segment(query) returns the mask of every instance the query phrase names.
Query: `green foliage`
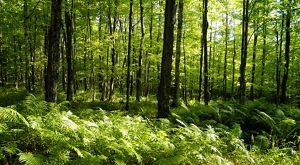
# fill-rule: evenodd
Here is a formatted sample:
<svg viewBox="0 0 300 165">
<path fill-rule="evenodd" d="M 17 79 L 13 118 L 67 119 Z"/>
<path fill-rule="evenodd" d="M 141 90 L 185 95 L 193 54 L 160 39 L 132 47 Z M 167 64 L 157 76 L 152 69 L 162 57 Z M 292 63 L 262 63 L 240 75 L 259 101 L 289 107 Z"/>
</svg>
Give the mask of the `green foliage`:
<svg viewBox="0 0 300 165">
<path fill-rule="evenodd" d="M 238 111 L 232 106 L 220 102 L 214 103 L 205 111 L 201 104 L 194 107 L 195 109 L 202 107 L 204 112 L 198 111 L 194 112 L 193 108 L 184 106 L 181 108 L 174 110 L 173 118 L 168 119 L 154 120 L 139 116 L 139 115 L 130 116 L 118 111 L 105 111 L 101 109 L 96 110 L 90 109 L 72 109 L 68 102 L 63 102 L 59 104 L 47 104 L 34 96 L 30 96 L 17 106 L 10 108 L 1 108 L 0 133 L 1 138 L 0 141 L 0 161 L 4 163 L 8 163 L 16 161 L 29 165 L 42 164 L 243 164 L 273 164 L 270 162 L 299 162 L 299 153 L 290 148 L 282 149 L 275 147 L 270 148 L 270 136 L 267 134 L 260 134 L 254 137 L 254 145 L 251 150 L 247 150 L 247 147 L 241 138 L 243 134 L 242 128 L 239 124 L 235 124 L 228 126 L 222 125 L 233 122 L 224 119 L 230 114 L 244 117 L 248 116 L 247 112 Z M 296 124 L 295 120 L 289 118 L 281 121 L 277 128 L 284 129 L 292 129 Z M 261 115 L 258 119 L 264 122 L 270 122 L 277 125 L 276 120 L 271 120 L 269 115 L 256 112 L 254 114 Z M 196 117 L 200 115 L 198 120 L 194 120 L 183 115 L 189 113 L 196 113 L 192 117 Z M 213 121 L 205 122 L 201 116 L 206 113 Z M 23 109 L 20 113 L 11 108 Z M 233 118 L 230 120 L 240 121 L 240 118 Z M 191 123 L 197 121 L 195 124 Z"/>
</svg>

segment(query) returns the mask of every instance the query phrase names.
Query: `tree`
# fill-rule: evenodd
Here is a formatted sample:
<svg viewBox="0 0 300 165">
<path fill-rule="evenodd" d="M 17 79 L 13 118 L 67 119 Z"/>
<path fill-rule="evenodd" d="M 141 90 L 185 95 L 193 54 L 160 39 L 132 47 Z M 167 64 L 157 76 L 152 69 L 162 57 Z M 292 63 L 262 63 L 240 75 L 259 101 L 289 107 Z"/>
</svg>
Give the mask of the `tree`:
<svg viewBox="0 0 300 165">
<path fill-rule="evenodd" d="M 256 49 L 258 38 L 258 28 L 257 21 L 254 20 L 254 26 L 253 24 L 254 30 L 254 37 L 253 48 L 252 63 L 252 76 L 251 80 L 250 95 L 250 100 L 254 100 L 254 86 L 255 78 L 256 62 Z"/>
<path fill-rule="evenodd" d="M 164 16 L 165 16 L 164 26 L 163 45 L 163 51 L 161 63 L 160 83 L 159 84 L 157 97 L 158 103 L 158 118 L 164 118 L 169 116 L 170 114 L 169 105 L 169 101 L 171 81 L 172 60 L 173 50 L 174 33 L 175 13 L 175 0 L 166 0 Z"/>
<path fill-rule="evenodd" d="M 48 38 L 47 36 L 48 42 L 47 48 L 48 54 L 47 52 L 48 58 L 47 68 L 46 75 L 46 79 L 45 79 L 47 86 L 45 86 L 45 100 L 49 102 L 55 102 L 57 98 L 58 73 L 59 67 L 59 56 L 60 58 L 59 49 L 60 34 L 61 22 L 61 18 L 62 0 L 52 0 L 51 17 L 51 21 L 48 32 Z"/>
<path fill-rule="evenodd" d="M 249 6 L 249 0 L 243 0 L 243 11 L 242 30 L 242 38 L 241 57 L 240 71 L 239 84 L 240 85 L 239 92 L 239 99 L 240 103 L 244 103 L 245 99 L 246 83 L 245 75 L 247 59 L 248 38 L 248 28 L 249 12 L 248 14 Z"/>
<path fill-rule="evenodd" d="M 281 92 L 281 101 L 282 103 L 286 103 L 287 101 L 287 95 L 286 97 L 287 91 L 287 84 L 289 71 L 290 55 L 289 56 L 290 50 L 290 32 L 291 30 L 290 27 L 292 14 L 291 16 L 291 5 L 292 1 L 290 0 L 289 0 L 287 6 L 287 11 L 286 22 L 285 27 L 286 31 L 285 54 L 285 58 L 284 71 L 282 81 Z"/>
<path fill-rule="evenodd" d="M 137 78 L 136 85 L 136 99 L 139 103 L 140 101 L 140 97 L 142 88 L 141 86 L 142 70 L 142 63 L 143 51 L 143 47 L 145 35 L 144 28 L 144 20 L 143 16 L 144 18 L 143 11 L 144 9 L 143 4 L 143 0 L 140 0 L 140 15 L 141 31 L 140 47 L 139 51 L 138 66 Z"/>
<path fill-rule="evenodd" d="M 72 52 L 73 48 L 72 47 L 72 12 L 71 12 L 66 9 L 65 14 L 66 35 L 66 42 L 65 40 L 66 46 L 66 50 L 67 68 L 67 99 L 68 101 L 72 101 L 73 99 L 73 86 L 72 86 L 74 79 L 73 71 Z M 67 5 L 67 0 L 66 3 Z"/>
<path fill-rule="evenodd" d="M 203 13 L 202 28 L 203 46 L 204 65 L 204 99 L 205 105 L 208 105 L 209 99 L 209 94 L 208 77 L 208 57 L 207 40 L 207 35 L 208 23 L 207 19 L 208 5 L 208 0 L 203 0 Z"/>
<path fill-rule="evenodd" d="M 130 0 L 130 4 L 129 21 L 129 28 L 128 32 L 129 30 L 128 37 L 128 47 L 127 64 L 127 68 L 126 85 L 126 90 L 127 88 L 126 95 L 126 110 L 129 111 L 129 107 L 130 91 L 130 62 L 131 58 L 130 60 L 131 52 L 131 45 L 132 29 L 132 23 L 133 7 L 133 0 Z"/>
<path fill-rule="evenodd" d="M 173 96 L 173 105 L 174 107 L 178 107 L 179 103 L 179 91 L 180 73 L 180 65 L 181 47 L 182 32 L 183 26 L 182 28 L 183 20 L 183 13 L 184 5 L 183 0 L 180 0 L 179 2 L 178 19 L 177 32 L 176 49 L 176 55 L 175 72 L 175 88 Z"/>
<path fill-rule="evenodd" d="M 229 33 L 228 24 L 229 19 L 228 16 L 228 1 L 225 2 L 226 7 L 225 26 L 225 47 L 224 64 L 223 81 L 223 98 L 226 99 L 227 87 L 227 60 L 228 56 L 227 58 L 228 52 L 228 40 L 229 36 L 228 38 Z"/>
</svg>

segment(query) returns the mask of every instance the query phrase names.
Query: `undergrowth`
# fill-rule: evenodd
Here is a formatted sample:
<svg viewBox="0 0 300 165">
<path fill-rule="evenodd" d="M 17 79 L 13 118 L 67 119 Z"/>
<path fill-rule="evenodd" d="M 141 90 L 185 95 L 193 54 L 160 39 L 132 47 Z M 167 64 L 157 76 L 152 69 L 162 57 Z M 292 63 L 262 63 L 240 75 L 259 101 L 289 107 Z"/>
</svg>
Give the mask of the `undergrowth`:
<svg viewBox="0 0 300 165">
<path fill-rule="evenodd" d="M 133 106 L 137 111 L 141 111 L 142 115 L 134 112 L 129 115 L 123 111 L 106 111 L 96 106 L 92 108 L 85 106 L 76 108 L 68 102 L 63 102 L 59 104 L 49 104 L 31 95 L 19 104 L 0 108 L 0 164 L 26 164 L 30 165 L 41 164 L 161 164 L 263 164 L 300 164 L 300 154 L 297 147 L 290 147 L 288 143 L 295 143 L 292 137 L 298 135 L 299 123 L 299 114 L 298 109 L 283 108 L 273 113 L 272 105 L 262 110 L 259 103 L 254 102 L 239 109 L 229 102 L 216 102 L 208 107 L 197 105 L 190 107 L 183 106 L 172 111 L 173 115 L 168 119 L 158 119 L 147 117 L 145 107 Z M 257 133 L 252 133 L 251 146 L 244 142 L 245 130 L 245 123 L 250 121 L 259 124 L 265 124 L 272 130 L 258 130 Z M 289 132 L 288 138 L 281 138 Z M 146 104 L 150 108 L 153 104 Z"/>
</svg>

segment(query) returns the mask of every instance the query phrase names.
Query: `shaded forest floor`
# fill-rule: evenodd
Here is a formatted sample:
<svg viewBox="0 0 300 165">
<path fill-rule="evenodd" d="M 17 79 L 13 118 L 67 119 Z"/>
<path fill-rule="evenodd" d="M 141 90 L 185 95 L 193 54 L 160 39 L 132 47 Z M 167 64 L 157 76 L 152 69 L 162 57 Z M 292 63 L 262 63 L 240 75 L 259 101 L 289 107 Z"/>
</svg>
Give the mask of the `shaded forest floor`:
<svg viewBox="0 0 300 165">
<path fill-rule="evenodd" d="M 241 105 L 233 100 L 227 101 L 216 100 L 211 102 L 209 106 L 205 106 L 194 101 L 190 101 L 188 106 L 182 104 L 181 106 L 172 110 L 172 115 L 167 119 L 156 119 L 156 100 L 154 96 L 148 98 L 139 103 L 132 100 L 130 107 L 130 112 L 125 112 L 122 97 L 117 97 L 111 102 L 92 101 L 87 99 L 92 97 L 87 93 L 79 92 L 72 104 L 63 100 L 64 94 L 59 95 L 60 103 L 56 104 L 44 102 L 42 96 L 39 92 L 26 96 L 26 91 L 1 88 L 0 97 L 0 164 L 300 164 L 299 142 L 300 138 L 300 109 L 290 105 L 278 106 L 260 100 L 254 101 Z"/>
</svg>

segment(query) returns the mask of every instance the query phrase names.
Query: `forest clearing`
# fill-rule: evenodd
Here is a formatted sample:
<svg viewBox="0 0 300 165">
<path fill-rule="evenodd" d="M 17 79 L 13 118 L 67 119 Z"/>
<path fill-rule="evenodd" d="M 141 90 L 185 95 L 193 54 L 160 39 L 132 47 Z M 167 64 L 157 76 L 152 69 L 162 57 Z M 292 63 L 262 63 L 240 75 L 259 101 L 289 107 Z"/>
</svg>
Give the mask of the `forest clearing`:
<svg viewBox="0 0 300 165">
<path fill-rule="evenodd" d="M 234 165 L 244 164 L 283 165 L 300 164 L 300 0 L 294 0 L 102 0 L 0 0 L 0 164 L 6 165 L 77 164 L 89 165 L 98 164 L 148 164 L 171 165 L 181 164 Z"/>
</svg>

